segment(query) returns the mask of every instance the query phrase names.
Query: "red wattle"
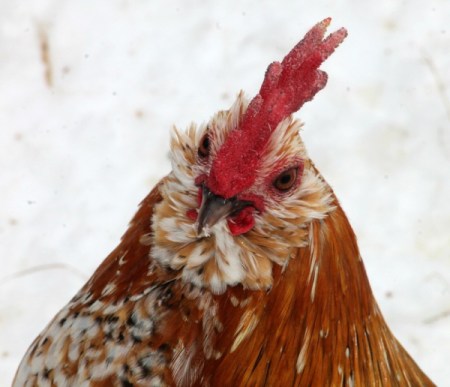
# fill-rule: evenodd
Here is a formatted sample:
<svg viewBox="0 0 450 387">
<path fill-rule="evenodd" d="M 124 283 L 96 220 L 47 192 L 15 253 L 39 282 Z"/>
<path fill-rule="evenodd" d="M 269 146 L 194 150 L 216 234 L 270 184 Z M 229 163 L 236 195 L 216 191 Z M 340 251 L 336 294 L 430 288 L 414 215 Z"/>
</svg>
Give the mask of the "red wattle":
<svg viewBox="0 0 450 387">
<path fill-rule="evenodd" d="M 252 207 L 247 207 L 242 210 L 236 215 L 232 217 L 227 219 L 227 223 L 230 231 L 232 235 L 240 235 L 250 231 L 253 227 L 255 223 L 254 214 L 255 209 Z"/>
<path fill-rule="evenodd" d="M 194 221 L 196 221 L 198 216 L 198 214 L 197 210 L 191 209 L 186 212 L 186 216 L 190 219 Z"/>
</svg>

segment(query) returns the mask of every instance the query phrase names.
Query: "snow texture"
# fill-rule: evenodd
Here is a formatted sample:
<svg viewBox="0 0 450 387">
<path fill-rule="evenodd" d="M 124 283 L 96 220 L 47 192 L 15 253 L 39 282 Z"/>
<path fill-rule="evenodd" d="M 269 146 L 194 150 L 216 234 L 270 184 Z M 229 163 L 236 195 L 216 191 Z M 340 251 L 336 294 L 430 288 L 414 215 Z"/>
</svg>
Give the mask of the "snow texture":
<svg viewBox="0 0 450 387">
<path fill-rule="evenodd" d="M 0 386 L 8 386 L 27 347 L 58 310 L 64 306 L 118 242 L 138 204 L 155 183 L 168 172 L 169 129 L 173 123 L 182 128 L 192 121 L 206 121 L 216 110 L 228 108 L 241 88 L 251 97 L 258 92 L 267 64 L 282 58 L 312 25 L 328 16 L 334 17 L 329 32 L 345 25 L 349 32 L 348 38 L 322 67 L 329 75 L 328 86 L 296 114 L 307 123 L 302 134 L 310 154 L 339 197 L 358 236 L 365 264 L 375 293 L 390 327 L 416 360 L 439 386 L 450 386 L 450 205 L 450 28 L 450 4 L 447 0 L 362 2 L 357 0 L 275 1 L 155 1 L 99 0 L 95 1 L 37 0 L 26 2 L 2 0 L 0 16 L 0 345 Z"/>
</svg>

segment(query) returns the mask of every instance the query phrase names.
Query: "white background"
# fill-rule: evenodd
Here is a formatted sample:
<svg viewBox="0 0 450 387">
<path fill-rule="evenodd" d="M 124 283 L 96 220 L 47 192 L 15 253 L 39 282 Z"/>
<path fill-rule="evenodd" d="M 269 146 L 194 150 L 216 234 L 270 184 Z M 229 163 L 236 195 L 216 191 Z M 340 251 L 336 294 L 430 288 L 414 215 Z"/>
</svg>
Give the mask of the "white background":
<svg viewBox="0 0 450 387">
<path fill-rule="evenodd" d="M 330 77 L 328 86 L 296 115 L 306 122 L 303 136 L 312 158 L 335 191 L 355 228 L 372 286 L 389 325 L 417 361 L 439 386 L 450 386 L 450 175 L 450 4 L 449 0 L 370 1 L 352 0 L 330 1 L 211 1 L 41 0 L 29 1 L 1 0 L 0 28 L 0 386 L 9 386 L 16 368 L 28 345 L 58 310 L 74 295 L 121 237 L 139 202 L 158 180 L 171 170 L 168 160 L 170 126 L 206 121 L 216 110 L 229 107 L 240 88 L 253 96 L 257 91 L 268 63 L 282 58 L 313 24 L 328 16 L 334 17 L 330 31 L 345 25 L 350 33 L 347 39 L 324 65 Z M 48 61 L 41 58 L 44 44 L 48 44 Z"/>
</svg>

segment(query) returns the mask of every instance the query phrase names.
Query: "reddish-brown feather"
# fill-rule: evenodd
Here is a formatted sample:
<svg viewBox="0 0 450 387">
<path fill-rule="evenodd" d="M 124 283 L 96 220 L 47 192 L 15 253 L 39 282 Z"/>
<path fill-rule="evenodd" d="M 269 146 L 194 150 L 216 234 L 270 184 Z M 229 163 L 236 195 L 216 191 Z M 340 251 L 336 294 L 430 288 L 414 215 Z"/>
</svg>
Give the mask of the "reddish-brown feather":
<svg viewBox="0 0 450 387">
<path fill-rule="evenodd" d="M 84 287 L 82 291 L 93 292 L 93 298 L 99 298 L 102 291 L 112 278 L 115 278 L 118 285 L 115 291 L 110 295 L 103 297 L 104 301 L 109 302 L 113 302 L 125 294 L 133 295 L 138 294 L 155 281 L 159 277 L 164 277 L 163 271 L 154 276 L 147 276 L 149 260 L 149 245 L 145 241 L 145 236 L 150 234 L 151 220 L 154 207 L 161 199 L 158 184 L 147 196 L 141 203 L 139 210 L 135 215 L 131 221 L 128 229 L 123 236 L 119 245 L 114 249 L 97 269 L 91 278 Z M 120 266 L 119 261 L 126 254 L 126 259 L 124 264 Z"/>
<path fill-rule="evenodd" d="M 392 335 L 383 318 L 374 299 L 358 249 L 355 236 L 347 219 L 336 200 L 337 209 L 326 219 L 314 221 L 311 227 L 313 245 L 298 250 L 286 270 L 274 266 L 274 285 L 269 291 L 249 291 L 240 286 L 228 288 L 225 294 L 212 297 L 218 306 L 218 317 L 224 328 L 212 338 L 212 346 L 223 355 L 218 359 L 206 358 L 201 345 L 206 333 L 202 320 L 204 313 L 198 306 L 198 300 L 185 298 L 189 287 L 178 281 L 171 287 L 170 312 L 165 328 L 149 345 L 156 347 L 163 345 L 174 348 L 181 339 L 186 348 L 196 347 L 193 366 L 201 370 L 201 376 L 195 379 L 193 385 L 287 386 L 350 385 L 350 376 L 356 386 L 380 385 L 381 380 L 385 386 L 433 386 L 431 382 Z M 124 251 L 128 251 L 128 262 L 119 275 L 121 286 L 110 297 L 109 302 L 139 293 L 149 286 L 174 280 L 177 275 L 158 266 L 154 277 L 146 277 L 150 247 L 139 242 L 148 231 L 153 206 L 161 199 L 157 187 L 144 200 L 119 246 L 112 252 L 84 288 L 99 295 L 108 279 L 116 273 L 118 260 Z M 232 353 L 231 348 L 235 340 L 239 324 L 246 313 L 258 320 L 255 328 Z M 314 299 L 311 295 L 313 283 L 310 276 L 313 250 L 319 266 Z M 303 369 L 297 373 L 297 363 L 300 350 L 308 342 Z M 165 369 L 165 382 L 174 383 L 172 375 Z M 393 378 L 397 373 L 400 380 Z"/>
<path fill-rule="evenodd" d="M 247 340 L 232 353 L 216 361 L 208 361 L 204 370 L 213 385 L 270 386 L 332 386 L 351 385 L 349 378 L 353 380 L 355 386 L 430 386 L 434 385 L 420 369 L 391 333 L 380 312 L 372 293 L 358 249 L 355 237 L 347 218 L 336 200 L 337 209 L 323 221 L 314 221 L 312 225 L 314 245 L 297 251 L 295 258 L 290 261 L 288 270 L 284 271 L 277 267 L 274 273 L 274 285 L 269 292 L 251 292 L 240 289 L 228 289 L 226 297 L 220 297 L 220 310 L 227 327 L 217 343 L 226 350 L 234 340 L 234 333 L 242 314 L 249 309 L 259 318 L 259 323 Z M 312 249 L 317 252 L 318 274 L 314 299 L 311 299 L 312 281 L 309 281 Z M 228 300 L 233 295 L 240 299 L 250 297 L 251 301 L 244 309 L 234 308 Z M 303 370 L 298 373 L 296 368 L 299 351 L 308 342 Z"/>
</svg>

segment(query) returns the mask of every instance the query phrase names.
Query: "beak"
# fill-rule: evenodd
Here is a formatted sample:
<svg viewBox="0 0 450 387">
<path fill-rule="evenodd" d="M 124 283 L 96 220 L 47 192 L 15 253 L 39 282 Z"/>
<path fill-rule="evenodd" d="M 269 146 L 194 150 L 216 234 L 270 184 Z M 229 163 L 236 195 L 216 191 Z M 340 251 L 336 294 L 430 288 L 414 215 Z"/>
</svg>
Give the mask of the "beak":
<svg viewBox="0 0 450 387">
<path fill-rule="evenodd" d="M 207 237 L 210 235 L 210 229 L 221 220 L 229 216 L 236 214 L 245 207 L 252 204 L 248 201 L 240 201 L 235 197 L 228 199 L 218 196 L 213 193 L 207 188 L 204 185 L 202 189 L 203 190 L 202 201 L 199 212 L 197 224 L 197 232 L 199 236 L 203 234 Z"/>
</svg>

